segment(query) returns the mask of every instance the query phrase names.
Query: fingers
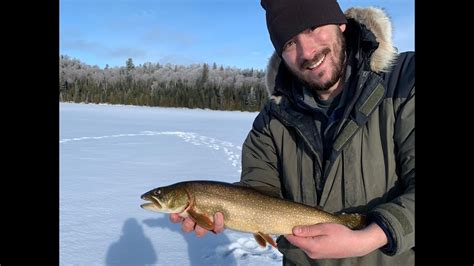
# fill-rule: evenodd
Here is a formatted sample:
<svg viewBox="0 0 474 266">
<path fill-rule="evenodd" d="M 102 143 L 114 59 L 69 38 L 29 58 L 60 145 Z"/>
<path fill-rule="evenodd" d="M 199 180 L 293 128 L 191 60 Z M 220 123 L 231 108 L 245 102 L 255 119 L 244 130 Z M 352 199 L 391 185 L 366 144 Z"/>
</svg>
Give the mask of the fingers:
<svg viewBox="0 0 474 266">
<path fill-rule="evenodd" d="M 175 223 L 179 223 L 183 221 L 185 219 L 179 216 L 179 215 L 175 213 L 171 213 L 169 217 L 171 221 L 171 222 Z"/>
<path fill-rule="evenodd" d="M 285 235 L 285 238 L 293 245 L 302 248 L 303 248 L 308 244 L 306 244 L 308 240 L 305 238 L 292 235 Z"/>
<path fill-rule="evenodd" d="M 293 228 L 293 233 L 295 236 L 306 237 L 312 237 L 316 236 L 323 235 L 325 230 L 325 225 L 323 224 L 314 224 L 316 225 L 301 226 L 297 226 Z"/>
<path fill-rule="evenodd" d="M 171 222 L 175 223 L 179 223 L 182 222 L 182 226 L 181 227 L 184 232 L 187 232 L 196 231 L 196 235 L 201 236 L 202 236 L 208 231 L 197 225 L 196 224 L 191 218 L 187 217 L 188 218 L 183 218 L 176 214 L 172 213 L 171 215 L 170 213 L 170 218 Z"/>
<path fill-rule="evenodd" d="M 184 218 L 183 218 L 176 214 L 172 213 L 171 215 L 170 213 L 170 221 L 174 223 L 182 223 L 181 227 L 183 231 L 188 233 L 194 231 L 198 237 L 201 237 L 205 235 L 209 230 L 206 229 L 196 224 L 190 217 Z M 222 213 L 219 212 L 215 214 L 214 219 L 214 229 L 211 231 L 217 234 L 223 232 L 225 228 L 224 225 L 224 217 Z"/>
<path fill-rule="evenodd" d="M 305 226 L 297 226 L 293 228 L 293 235 L 285 235 L 285 238 L 292 244 L 304 250 L 310 250 L 315 243 L 316 238 L 318 238 L 325 234 L 326 226 L 323 222 L 322 224 L 317 224 Z"/>
<path fill-rule="evenodd" d="M 197 237 L 201 237 L 205 235 L 208 231 L 209 230 L 205 229 L 198 225 L 196 225 L 195 228 L 195 233 Z"/>
<path fill-rule="evenodd" d="M 191 218 L 187 217 L 188 218 L 185 218 L 182 224 L 182 230 L 185 232 L 189 232 L 193 231 L 195 227 L 195 223 Z"/>
<path fill-rule="evenodd" d="M 216 234 L 220 233 L 224 231 L 224 217 L 222 213 L 218 212 L 214 215 L 214 224 L 215 226 L 213 232 L 217 233 Z"/>
<path fill-rule="evenodd" d="M 206 233 L 202 231 L 208 231 L 198 226 L 196 226 L 195 222 L 190 218 L 189 217 L 185 218 L 180 217 L 178 214 L 172 213 L 171 212 L 170 217 L 171 222 L 175 223 L 179 223 L 182 222 L 182 226 L 181 227 L 184 232 L 190 232 L 194 230 L 195 230 L 197 235 L 200 236 L 202 236 Z"/>
<path fill-rule="evenodd" d="M 218 212 L 214 215 L 214 228 L 211 232 L 215 233 L 216 234 L 223 232 L 225 228 L 224 227 L 224 217 L 222 213 Z M 195 228 L 196 235 L 199 237 L 204 236 L 208 231 L 209 230 L 205 229 L 198 225 L 196 225 Z"/>
</svg>

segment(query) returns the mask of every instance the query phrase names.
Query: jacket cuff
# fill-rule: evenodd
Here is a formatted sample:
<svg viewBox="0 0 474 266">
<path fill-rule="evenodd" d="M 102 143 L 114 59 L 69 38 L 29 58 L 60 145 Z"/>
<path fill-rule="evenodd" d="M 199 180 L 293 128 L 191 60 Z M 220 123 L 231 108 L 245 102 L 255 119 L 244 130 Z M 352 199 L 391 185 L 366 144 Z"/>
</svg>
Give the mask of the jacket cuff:
<svg viewBox="0 0 474 266">
<path fill-rule="evenodd" d="M 413 215 L 405 208 L 399 205 L 392 203 L 387 203 L 378 206 L 369 213 L 369 217 L 376 217 L 374 221 L 386 232 L 387 238 L 392 237 L 393 241 L 393 246 L 392 247 L 388 245 L 381 248 L 381 251 L 388 255 L 392 256 L 400 254 L 414 247 L 414 224 Z M 376 222 L 380 219 L 380 224 Z"/>
<path fill-rule="evenodd" d="M 385 254 L 391 256 L 395 254 L 395 250 L 396 248 L 394 236 L 389 231 L 387 223 L 383 220 L 383 218 L 379 213 L 375 212 L 369 214 L 369 224 L 373 222 L 377 224 L 383 231 L 387 237 L 388 243 L 379 249 Z"/>
</svg>

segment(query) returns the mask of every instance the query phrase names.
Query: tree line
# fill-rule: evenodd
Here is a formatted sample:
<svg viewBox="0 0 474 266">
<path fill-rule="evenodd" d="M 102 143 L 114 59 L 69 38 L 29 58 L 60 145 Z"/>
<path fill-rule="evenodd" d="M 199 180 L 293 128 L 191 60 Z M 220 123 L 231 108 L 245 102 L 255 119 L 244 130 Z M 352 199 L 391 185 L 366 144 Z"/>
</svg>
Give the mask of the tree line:
<svg viewBox="0 0 474 266">
<path fill-rule="evenodd" d="M 60 70 L 59 91 L 60 101 L 69 102 L 102 103 L 152 106 L 198 108 L 220 110 L 260 111 L 267 99 L 267 94 L 264 84 L 264 71 L 252 69 L 240 69 L 206 64 L 194 64 L 187 66 L 168 64 L 163 65 L 149 62 L 135 66 L 132 58 L 127 59 L 124 66 L 99 68 L 98 66 L 90 66 L 77 59 L 64 55 L 60 55 Z"/>
</svg>

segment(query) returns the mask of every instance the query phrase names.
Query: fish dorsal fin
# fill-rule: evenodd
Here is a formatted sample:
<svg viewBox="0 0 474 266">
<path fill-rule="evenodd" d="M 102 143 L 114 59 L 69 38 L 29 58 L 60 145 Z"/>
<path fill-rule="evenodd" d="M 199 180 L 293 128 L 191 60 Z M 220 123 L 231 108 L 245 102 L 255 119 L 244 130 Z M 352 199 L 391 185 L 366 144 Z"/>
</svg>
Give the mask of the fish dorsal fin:
<svg viewBox="0 0 474 266">
<path fill-rule="evenodd" d="M 260 232 L 258 232 L 254 234 L 254 237 L 258 244 L 262 247 L 266 247 L 267 243 L 268 243 L 274 247 L 277 247 L 277 245 L 275 241 L 274 241 L 272 237 L 267 234 Z"/>
<path fill-rule="evenodd" d="M 187 211 L 190 216 L 194 221 L 197 224 L 203 228 L 207 229 L 208 230 L 213 230 L 214 228 L 214 224 L 208 216 L 204 214 L 200 214 L 196 212 L 193 208 L 191 208 L 187 210 Z"/>
</svg>

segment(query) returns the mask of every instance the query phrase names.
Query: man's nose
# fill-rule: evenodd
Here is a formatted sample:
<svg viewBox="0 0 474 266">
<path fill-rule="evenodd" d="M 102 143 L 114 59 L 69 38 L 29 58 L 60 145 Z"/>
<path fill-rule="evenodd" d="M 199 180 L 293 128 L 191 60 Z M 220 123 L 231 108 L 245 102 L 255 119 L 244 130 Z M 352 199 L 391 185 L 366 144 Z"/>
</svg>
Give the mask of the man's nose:
<svg viewBox="0 0 474 266">
<path fill-rule="evenodd" d="M 301 60 L 311 60 L 314 56 L 315 50 L 315 46 L 311 39 L 305 34 L 301 34 L 297 36 L 297 51 Z"/>
</svg>

